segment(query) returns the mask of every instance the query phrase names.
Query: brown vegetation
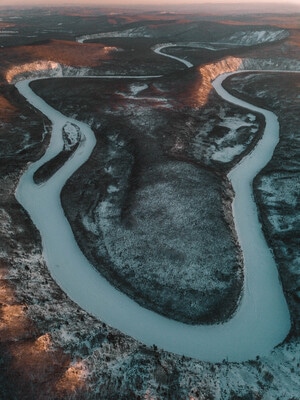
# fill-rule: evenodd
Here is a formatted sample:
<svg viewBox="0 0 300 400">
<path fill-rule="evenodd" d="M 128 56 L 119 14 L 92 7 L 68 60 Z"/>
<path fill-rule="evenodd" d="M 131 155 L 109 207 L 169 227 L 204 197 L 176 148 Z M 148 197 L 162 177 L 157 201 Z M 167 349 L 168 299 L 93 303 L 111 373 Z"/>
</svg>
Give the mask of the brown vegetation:
<svg viewBox="0 0 300 400">
<path fill-rule="evenodd" d="M 1 58 L 3 61 L 0 67 L 0 73 L 4 74 L 13 66 L 29 63 L 42 60 L 45 61 L 51 61 L 67 65 L 81 67 L 87 66 L 92 67 L 99 66 L 105 60 L 111 59 L 114 49 L 111 49 L 101 44 L 82 44 L 66 41 L 51 40 L 43 43 L 25 46 L 21 46 L 9 48 L 4 48 L 0 50 Z"/>
<path fill-rule="evenodd" d="M 256 15 L 255 20 L 252 18 L 240 18 L 236 17 L 235 19 L 222 19 L 222 23 L 230 25 L 254 25 L 256 26 L 261 25 L 265 26 L 266 25 L 270 25 L 285 29 L 299 29 L 299 23 L 300 19 L 299 15 L 292 15 L 292 14 L 284 16 L 280 14 L 281 15 L 259 14 L 261 15 Z"/>
<path fill-rule="evenodd" d="M 27 307 L 25 303 L 21 302 L 17 299 L 12 285 L 7 277 L 7 269 L 3 263 L 1 263 L 0 274 L 0 346 L 2 355 L 6 362 L 4 370 L 1 371 L 1 377 L 7 380 L 8 392 L 6 392 L 2 386 L 2 393 L 9 397 L 10 386 L 14 387 L 14 393 L 24 399 L 33 399 L 39 392 L 38 399 L 50 399 L 56 392 L 56 398 L 66 398 L 69 394 L 84 388 L 84 383 L 83 366 L 78 362 L 72 363 L 70 356 L 64 353 L 62 349 L 55 347 L 52 342 L 51 335 L 48 333 L 40 334 L 32 321 L 26 315 Z"/>
<path fill-rule="evenodd" d="M 15 106 L 10 103 L 3 95 L 0 95 L 0 120 L 4 122 L 8 122 L 15 114 L 16 110 L 17 110 Z"/>
</svg>

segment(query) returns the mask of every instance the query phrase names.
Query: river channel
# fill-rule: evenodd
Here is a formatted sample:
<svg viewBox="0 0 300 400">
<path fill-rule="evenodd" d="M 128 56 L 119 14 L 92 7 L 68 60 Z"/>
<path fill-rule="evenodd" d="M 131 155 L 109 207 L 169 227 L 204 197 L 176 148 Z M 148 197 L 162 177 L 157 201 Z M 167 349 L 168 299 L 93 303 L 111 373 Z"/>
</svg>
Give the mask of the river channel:
<svg viewBox="0 0 300 400">
<path fill-rule="evenodd" d="M 265 132 L 255 148 L 238 163 L 230 172 L 228 176 L 234 188 L 233 214 L 237 233 L 244 259 L 245 274 L 244 289 L 238 309 L 231 319 L 223 324 L 193 326 L 169 319 L 144 308 L 115 288 L 99 274 L 82 253 L 77 244 L 61 205 L 60 194 L 66 181 L 89 157 L 96 143 L 95 137 L 89 126 L 81 122 L 65 116 L 51 107 L 30 89 L 30 80 L 22 80 L 16 84 L 17 89 L 33 106 L 41 111 L 52 123 L 52 134 L 49 146 L 44 156 L 36 162 L 30 165 L 21 178 L 16 193 L 17 200 L 26 209 L 41 235 L 43 246 L 43 255 L 52 276 L 69 297 L 81 307 L 104 322 L 148 345 L 154 345 L 167 351 L 212 362 L 219 362 L 224 359 L 240 362 L 267 354 L 286 337 L 290 328 L 290 316 L 278 274 L 276 264 L 262 232 L 252 191 L 252 180 L 271 158 L 279 137 L 279 128 L 277 117 L 272 113 L 231 96 L 223 87 L 222 82 L 229 74 L 219 76 L 213 83 L 214 88 L 221 97 L 230 102 L 254 112 L 263 113 L 266 123 Z M 72 157 L 47 181 L 39 185 L 34 183 L 33 174 L 39 167 L 59 153 L 63 147 L 62 130 L 67 122 L 78 126 L 84 139 Z"/>
</svg>

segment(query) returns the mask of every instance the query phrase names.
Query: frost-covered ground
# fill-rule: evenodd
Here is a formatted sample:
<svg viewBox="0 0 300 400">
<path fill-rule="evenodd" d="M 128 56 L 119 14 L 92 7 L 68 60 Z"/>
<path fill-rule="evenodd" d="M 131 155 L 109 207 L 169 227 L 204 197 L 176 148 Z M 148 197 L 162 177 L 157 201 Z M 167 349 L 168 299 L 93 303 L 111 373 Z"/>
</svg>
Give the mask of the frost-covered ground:
<svg viewBox="0 0 300 400">
<path fill-rule="evenodd" d="M 239 136 L 248 131 L 247 127 L 250 127 L 251 136 L 255 136 L 259 128 L 259 125 L 254 114 L 246 114 L 243 118 L 235 116 L 233 117 L 223 115 L 223 118 L 221 117 L 222 113 L 218 116 L 222 118 L 221 122 L 214 127 L 214 129 L 219 128 L 223 135 L 220 134 L 220 138 L 217 138 L 213 144 L 207 148 L 207 152 L 211 157 L 212 160 L 224 163 L 231 162 L 234 158 L 242 153 L 251 141 L 251 137 L 245 142 L 239 144 Z M 196 159 L 198 151 L 201 154 L 202 143 L 204 134 L 206 137 L 211 131 L 212 127 L 210 123 L 207 123 L 205 127 L 202 128 L 200 133 L 195 137 L 194 146 Z M 206 132 L 203 130 L 207 129 Z"/>
<path fill-rule="evenodd" d="M 266 30 L 262 29 L 263 30 L 246 31 L 238 32 L 234 34 L 227 38 L 221 39 L 219 43 L 230 44 L 237 46 L 252 46 L 258 44 L 269 43 L 284 39 L 288 37 L 289 35 L 288 31 L 283 29 L 279 30 L 274 29 L 270 30 Z"/>
<path fill-rule="evenodd" d="M 130 399 L 152 398 L 157 399 L 240 399 L 276 399 L 293 400 L 299 398 L 299 340 L 297 334 L 275 350 L 270 356 L 244 363 L 223 363 L 212 364 L 180 357 L 162 352 L 155 348 L 147 348 L 100 323 L 76 307 L 54 284 L 40 256 L 41 252 L 37 235 L 13 198 L 14 190 L 21 165 L 40 150 L 39 143 L 42 138 L 32 140 L 32 128 L 43 132 L 43 126 L 30 113 L 30 119 L 32 127 L 28 136 L 28 114 L 14 118 L 14 129 L 8 121 L 1 132 L 15 129 L 16 137 L 22 137 L 13 143 L 5 142 L 14 158 L 2 158 L 1 195 L 2 207 L 9 211 L 1 215 L 4 219 L 1 244 L 1 296 L 1 341 L 1 392 L 0 397 L 26 399 L 41 398 Z M 185 118 L 183 134 L 178 133 L 184 124 L 174 120 L 169 128 L 177 133 L 167 144 L 167 149 L 186 155 L 188 149 L 186 145 L 191 130 L 203 128 L 206 122 L 190 114 Z M 273 205 L 276 197 L 274 190 L 285 186 L 289 191 L 287 196 L 292 225 L 295 200 L 293 174 L 289 170 L 284 177 L 281 173 L 279 182 L 264 179 L 263 187 Z M 288 297 L 294 298 L 293 315 L 297 315 L 297 274 L 298 268 L 297 259 L 290 249 L 282 257 L 282 266 L 287 258 L 292 273 L 286 277 L 294 287 Z M 157 113 L 139 109 L 135 105 L 130 108 L 136 112 L 133 124 L 153 135 Z M 288 159 L 295 163 L 299 159 L 296 146 L 291 149 L 290 141 L 296 138 L 295 130 L 287 138 L 286 148 L 293 152 L 293 156 L 284 157 L 284 162 Z M 293 235 L 290 230 L 284 241 L 286 247 Z M 297 124 L 293 118 L 289 118 L 291 128 Z M 267 93 L 267 88 L 260 88 L 263 98 Z M 8 272 L 4 266 L 11 259 Z M 93 166 L 97 175 L 97 159 Z M 13 296 L 7 287 L 14 287 Z M 246 118 L 242 114 L 240 121 L 245 122 Z M 274 102 L 273 94 L 267 102 Z M 272 224 L 273 228 L 276 234 L 276 224 Z M 282 99 L 289 99 L 286 93 Z M 99 121 L 95 121 L 95 126 L 99 126 Z M 62 349 L 69 354 L 64 356 Z M 291 60 L 291 69 L 295 63 Z M 296 108 L 293 115 L 298 115 Z M 294 246 L 296 255 L 298 247 Z M 84 117 L 88 114 L 83 110 Z M 283 267 L 283 277 L 286 271 Z"/>
<path fill-rule="evenodd" d="M 212 50 L 216 50 L 222 48 L 237 46 L 251 46 L 264 43 L 269 43 L 284 39 L 289 35 L 288 31 L 283 29 L 277 29 L 273 28 L 268 30 L 264 29 L 258 30 L 253 30 L 237 32 L 229 37 L 219 38 L 219 40 L 214 42 L 206 41 L 208 42 L 178 42 L 177 46 L 189 47 L 208 48 Z M 159 38 L 159 32 L 156 28 L 152 29 L 149 27 L 144 26 L 120 31 L 116 31 L 92 34 L 93 35 L 84 35 L 77 38 L 77 42 L 83 43 L 83 41 L 107 38 Z"/>
</svg>

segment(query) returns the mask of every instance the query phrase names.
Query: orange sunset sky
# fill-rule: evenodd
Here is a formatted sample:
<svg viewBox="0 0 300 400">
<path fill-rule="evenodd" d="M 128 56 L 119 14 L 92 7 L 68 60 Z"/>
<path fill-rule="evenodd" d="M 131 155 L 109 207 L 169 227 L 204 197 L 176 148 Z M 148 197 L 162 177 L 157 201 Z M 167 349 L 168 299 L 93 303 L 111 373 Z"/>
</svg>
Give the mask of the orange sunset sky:
<svg viewBox="0 0 300 400">
<path fill-rule="evenodd" d="M 286 1 L 280 0 L 189 0 L 143 0 L 76 0 L 1 0 L 2 5 L 20 5 L 24 6 L 35 5 L 45 6 L 58 5 L 94 5 L 102 6 L 115 5 L 121 5 L 125 6 L 134 5 L 143 5 L 141 4 L 150 5 L 174 5 L 201 4 L 228 3 L 235 4 L 239 4 L 268 3 L 287 4 L 300 5 L 300 0 L 290 0 Z"/>
</svg>

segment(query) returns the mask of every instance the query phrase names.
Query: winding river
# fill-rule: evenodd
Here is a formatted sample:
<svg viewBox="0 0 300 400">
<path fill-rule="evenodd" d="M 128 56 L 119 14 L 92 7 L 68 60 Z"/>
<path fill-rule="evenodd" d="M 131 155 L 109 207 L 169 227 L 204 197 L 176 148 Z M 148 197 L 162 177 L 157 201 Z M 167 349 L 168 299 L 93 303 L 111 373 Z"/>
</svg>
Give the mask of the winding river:
<svg viewBox="0 0 300 400">
<path fill-rule="evenodd" d="M 60 200 L 61 190 L 67 180 L 89 157 L 96 142 L 94 135 L 89 126 L 76 120 L 67 117 L 51 107 L 33 92 L 29 86 L 30 80 L 19 81 L 16 85 L 19 91 L 34 107 L 38 109 L 52 121 L 53 129 L 50 144 L 44 156 L 28 168 L 21 178 L 16 193 L 17 199 L 26 210 L 41 234 L 43 246 L 43 254 L 52 276 L 71 299 L 84 309 L 106 323 L 148 345 L 155 345 L 167 351 L 212 362 L 219 362 L 224 359 L 240 362 L 267 354 L 285 338 L 290 328 L 290 317 L 274 260 L 263 235 L 259 221 L 252 191 L 252 180 L 270 159 L 278 141 L 279 129 L 277 118 L 274 114 L 233 97 L 222 86 L 222 82 L 229 74 L 219 76 L 212 84 L 220 96 L 232 103 L 264 115 L 266 122 L 264 135 L 252 152 L 246 156 L 230 171 L 229 176 L 235 192 L 233 211 L 236 229 L 244 257 L 245 269 L 244 291 L 237 311 L 229 321 L 223 324 L 204 326 L 192 326 L 172 320 L 143 308 L 131 299 L 116 289 L 100 275 L 81 252 L 75 240 L 70 226 L 64 214 Z M 68 121 L 78 126 L 84 138 L 73 156 L 46 182 L 37 186 L 33 180 L 33 174 L 42 165 L 63 149 L 62 128 Z"/>
</svg>

